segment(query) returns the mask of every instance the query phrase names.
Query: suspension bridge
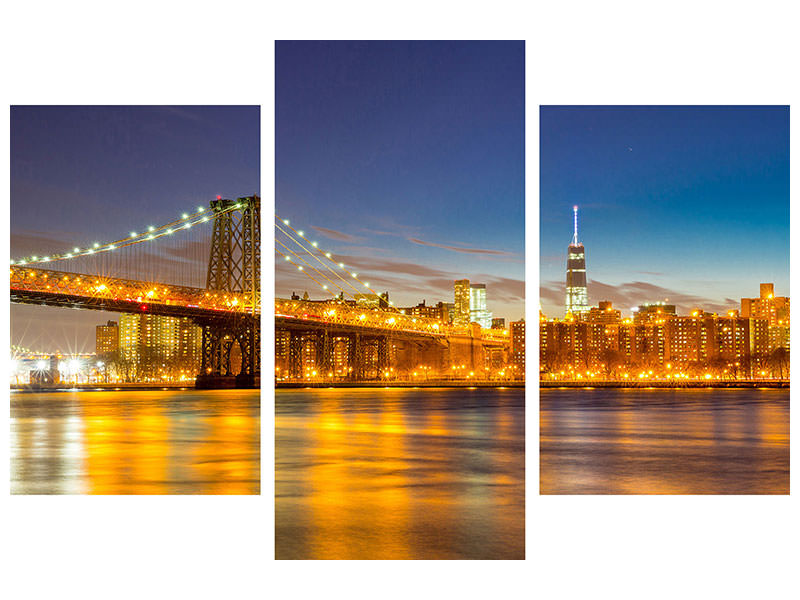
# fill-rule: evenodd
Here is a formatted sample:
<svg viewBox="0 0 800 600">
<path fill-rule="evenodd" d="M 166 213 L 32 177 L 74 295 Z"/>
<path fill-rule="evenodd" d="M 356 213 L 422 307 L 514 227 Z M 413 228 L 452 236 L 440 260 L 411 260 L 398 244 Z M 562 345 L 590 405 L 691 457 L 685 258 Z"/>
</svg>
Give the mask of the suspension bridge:
<svg viewBox="0 0 800 600">
<path fill-rule="evenodd" d="M 260 381 L 260 198 L 254 195 L 234 200 L 219 198 L 162 226 L 150 226 L 110 242 L 92 242 L 60 252 L 11 260 L 10 270 L 10 300 L 14 303 L 92 310 L 189 318 L 202 328 L 201 366 L 195 382 L 198 388 L 241 387 L 259 387 Z M 231 358 L 238 354 L 242 357 L 239 365 Z"/>
<path fill-rule="evenodd" d="M 426 378 L 489 378 L 490 374 L 506 377 L 511 342 L 508 330 L 483 329 L 476 323 L 452 323 L 446 318 L 407 314 L 388 300 L 388 294 L 381 295 L 359 274 L 308 238 L 304 232 L 293 227 L 289 221 L 276 216 L 275 229 L 276 261 L 285 263 L 304 275 L 326 298 L 322 300 L 275 298 L 276 357 L 276 378 L 281 381 L 358 381 Z"/>
</svg>

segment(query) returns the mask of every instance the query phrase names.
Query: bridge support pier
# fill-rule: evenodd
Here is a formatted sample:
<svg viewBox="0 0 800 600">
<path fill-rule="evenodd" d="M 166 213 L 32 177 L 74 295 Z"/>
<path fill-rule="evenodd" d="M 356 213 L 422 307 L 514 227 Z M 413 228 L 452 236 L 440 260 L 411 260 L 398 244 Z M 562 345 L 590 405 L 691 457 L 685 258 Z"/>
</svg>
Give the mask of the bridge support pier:
<svg viewBox="0 0 800 600">
<path fill-rule="evenodd" d="M 389 344 L 390 344 L 388 336 L 382 336 L 376 340 L 377 362 L 377 378 L 380 379 L 384 372 L 388 370 L 390 361 L 389 352 Z"/>
<path fill-rule="evenodd" d="M 245 310 L 233 317 L 199 323 L 203 326 L 201 371 L 196 381 L 196 387 L 260 387 L 260 325 L 257 311 L 260 304 L 260 199 L 257 195 L 233 200 L 218 198 L 210 203 L 210 208 L 215 214 L 210 253 L 206 287 L 211 290 L 234 293 L 244 299 L 240 306 Z M 242 364 L 236 368 L 231 364 L 231 354 L 237 342 Z"/>
<path fill-rule="evenodd" d="M 221 322 L 202 323 L 202 339 L 201 370 L 196 379 L 195 388 L 200 389 L 233 388 L 251 388 L 260 386 L 260 325 L 255 318 L 246 316 L 235 321 L 226 320 Z M 231 356 L 236 343 L 242 360 L 239 366 L 232 364 Z"/>
<path fill-rule="evenodd" d="M 298 379 L 302 377 L 302 332 L 292 331 L 291 330 L 289 339 L 288 360 L 288 369 L 289 377 L 293 379 Z"/>
<path fill-rule="evenodd" d="M 351 369 L 349 379 L 356 381 L 363 380 L 364 374 L 364 352 L 362 338 L 361 334 L 356 333 L 349 336 L 348 358 L 349 368 Z"/>
</svg>

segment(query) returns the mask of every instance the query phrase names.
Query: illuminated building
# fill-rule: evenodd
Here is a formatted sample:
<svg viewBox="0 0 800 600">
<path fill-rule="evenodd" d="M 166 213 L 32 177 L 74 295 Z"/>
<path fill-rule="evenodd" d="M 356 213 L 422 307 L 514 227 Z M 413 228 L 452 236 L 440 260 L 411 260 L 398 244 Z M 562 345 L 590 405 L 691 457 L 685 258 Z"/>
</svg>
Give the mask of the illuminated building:
<svg viewBox="0 0 800 600">
<path fill-rule="evenodd" d="M 722 378 L 748 378 L 769 372 L 774 374 L 775 350 L 788 342 L 785 338 L 775 339 L 780 334 L 776 328 L 768 326 L 768 320 L 741 316 L 737 310 L 729 310 L 726 315 L 706 313 L 698 309 L 685 316 L 674 315 L 671 306 L 660 304 L 644 305 L 637 323 L 630 319 L 601 321 L 610 306 L 605 304 L 583 319 L 569 317 L 561 321 L 540 318 L 540 371 L 568 378 L 588 375 L 610 361 L 616 365 L 624 364 L 625 368 L 667 377 L 685 370 L 695 374 L 709 371 Z M 603 369 L 606 374 L 613 370 Z"/>
<path fill-rule="evenodd" d="M 454 281 L 454 306 L 453 323 L 457 325 L 467 325 L 470 321 L 470 283 L 468 279 Z"/>
<path fill-rule="evenodd" d="M 106 354 L 111 354 L 117 352 L 119 348 L 119 329 L 117 321 L 107 321 L 107 325 L 100 325 L 96 326 L 96 354 L 99 356 Z"/>
<path fill-rule="evenodd" d="M 676 316 L 667 320 L 665 332 L 667 341 L 665 359 L 679 365 L 685 365 L 706 359 L 707 346 L 706 341 L 707 336 L 701 313 L 694 311 L 691 316 Z"/>
<path fill-rule="evenodd" d="M 301 362 L 303 375 L 308 376 L 314 376 L 318 362 L 316 338 L 315 336 L 304 336 L 301 337 Z"/>
<path fill-rule="evenodd" d="M 546 319 L 540 312 L 539 331 L 539 357 L 540 371 L 545 370 L 546 366 L 548 363 L 548 350 L 550 346 L 548 343 L 548 328 L 549 324 Z"/>
<path fill-rule="evenodd" d="M 774 284 L 770 283 L 762 283 L 760 286 L 760 298 L 741 298 L 741 316 L 746 317 L 759 318 L 768 320 L 770 326 L 780 325 L 789 327 L 790 309 L 789 297 L 776 297 L 774 294 Z"/>
<path fill-rule="evenodd" d="M 387 291 L 379 295 L 371 293 L 365 294 L 358 293 L 353 295 L 353 297 L 357 305 L 374 308 L 387 308 L 389 304 L 389 295 Z"/>
<path fill-rule="evenodd" d="M 634 320 L 634 324 L 655 323 L 664 323 L 667 317 L 676 315 L 676 309 L 675 305 L 668 305 L 663 302 L 654 302 L 652 303 L 645 303 L 639 306 L 635 309 Z"/>
<path fill-rule="evenodd" d="M 289 364 L 289 355 L 290 333 L 288 330 L 276 330 L 275 335 L 275 356 L 276 372 L 280 378 L 287 375 L 281 372 L 288 370 Z"/>
<path fill-rule="evenodd" d="M 741 298 L 741 316 L 766 320 L 769 328 L 769 351 L 781 348 L 789 350 L 790 306 L 790 299 L 786 297 L 776 297 L 774 293 L 774 283 L 761 283 L 759 298 Z"/>
<path fill-rule="evenodd" d="M 454 315 L 455 303 L 437 302 L 437 307 L 440 311 L 440 319 L 445 323 L 452 323 L 454 319 Z"/>
<path fill-rule="evenodd" d="M 790 348 L 789 327 L 783 326 L 769 326 L 768 328 L 769 350 L 772 351 L 781 348 L 787 350 Z"/>
<path fill-rule="evenodd" d="M 771 345 L 769 326 L 767 321 L 763 319 L 750 319 L 750 354 L 753 356 L 764 357 L 769 353 Z"/>
<path fill-rule="evenodd" d="M 577 215 L 578 207 L 574 205 L 574 235 L 568 249 L 566 279 L 566 313 L 579 314 L 589 310 L 588 302 L 586 273 L 585 250 L 583 244 L 578 241 L 578 234 Z"/>
<path fill-rule="evenodd" d="M 201 354 L 202 329 L 187 318 L 177 318 L 146 314 L 121 314 L 119 322 L 119 347 L 121 359 L 130 365 L 131 371 L 140 379 L 178 378 L 178 373 L 182 373 L 186 378 L 194 377 L 199 370 Z"/>
<path fill-rule="evenodd" d="M 442 319 L 442 308 L 438 306 L 427 306 L 424 298 L 423 301 L 417 305 L 412 307 L 403 308 L 399 309 L 401 313 L 406 315 L 423 317 L 435 319 Z"/>
<path fill-rule="evenodd" d="M 335 377 L 344 377 L 348 375 L 349 360 L 350 352 L 350 347 L 348 337 L 335 337 L 333 341 L 333 358 L 332 371 Z"/>
<path fill-rule="evenodd" d="M 494 329 L 505 329 L 505 319 L 503 318 L 492 318 L 491 328 Z"/>
<path fill-rule="evenodd" d="M 600 366 L 602 350 L 606 347 L 605 336 L 605 325 L 569 319 L 562 321 L 540 322 L 540 365 L 546 369 L 554 370 L 571 368 L 580 370 Z"/>
<path fill-rule="evenodd" d="M 492 313 L 487 310 L 486 295 L 486 288 L 485 284 L 471 284 L 469 292 L 470 322 L 479 323 L 482 328 L 491 328 Z"/>
<path fill-rule="evenodd" d="M 598 306 L 590 308 L 588 312 L 584 314 L 584 317 L 587 322 L 593 323 L 612 324 L 619 323 L 621 319 L 621 313 L 618 309 L 613 309 L 611 301 L 601 301 Z"/>
<path fill-rule="evenodd" d="M 519 377 L 524 378 L 525 372 L 525 322 L 522 318 L 520 321 L 510 322 L 511 348 L 511 363 L 517 368 Z"/>
</svg>

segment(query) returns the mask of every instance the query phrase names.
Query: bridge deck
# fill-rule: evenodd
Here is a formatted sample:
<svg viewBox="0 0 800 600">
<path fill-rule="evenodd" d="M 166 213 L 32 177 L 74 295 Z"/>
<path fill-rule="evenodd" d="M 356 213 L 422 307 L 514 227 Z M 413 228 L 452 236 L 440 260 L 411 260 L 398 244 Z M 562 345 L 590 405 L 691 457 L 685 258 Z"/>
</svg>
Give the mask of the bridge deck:
<svg viewBox="0 0 800 600">
<path fill-rule="evenodd" d="M 249 305 L 245 295 L 181 286 L 49 270 L 20 267 L 11 267 L 10 298 L 12 303 L 31 304 L 126 313 L 147 313 L 163 316 L 214 319 L 258 316 L 260 311 Z"/>
</svg>

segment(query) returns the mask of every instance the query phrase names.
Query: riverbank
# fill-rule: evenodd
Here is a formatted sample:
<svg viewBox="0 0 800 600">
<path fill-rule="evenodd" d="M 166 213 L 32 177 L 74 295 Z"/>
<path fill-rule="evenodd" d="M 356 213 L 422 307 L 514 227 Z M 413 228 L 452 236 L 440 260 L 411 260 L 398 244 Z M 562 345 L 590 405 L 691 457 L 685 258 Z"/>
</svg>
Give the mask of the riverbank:
<svg viewBox="0 0 800 600">
<path fill-rule="evenodd" d="M 683 381 L 679 382 L 671 381 L 625 381 L 540 381 L 539 388 L 654 388 L 674 388 L 678 389 L 695 388 L 739 388 L 750 389 L 765 388 L 786 389 L 790 387 L 788 380 L 744 380 L 722 381 L 718 380 L 702 381 Z"/>
<path fill-rule="evenodd" d="M 195 386 L 194 381 L 179 383 L 115 383 L 111 384 L 99 383 L 86 383 L 76 384 L 68 383 L 46 384 L 11 384 L 11 390 L 39 392 L 46 391 L 113 391 L 136 390 L 194 390 Z"/>
<path fill-rule="evenodd" d="M 281 389 L 326 388 L 524 388 L 526 383 L 519 381 L 506 382 L 492 381 L 476 381 L 431 380 L 420 382 L 404 382 L 400 381 L 386 382 L 375 381 L 357 382 L 276 382 L 276 388 Z"/>
</svg>

